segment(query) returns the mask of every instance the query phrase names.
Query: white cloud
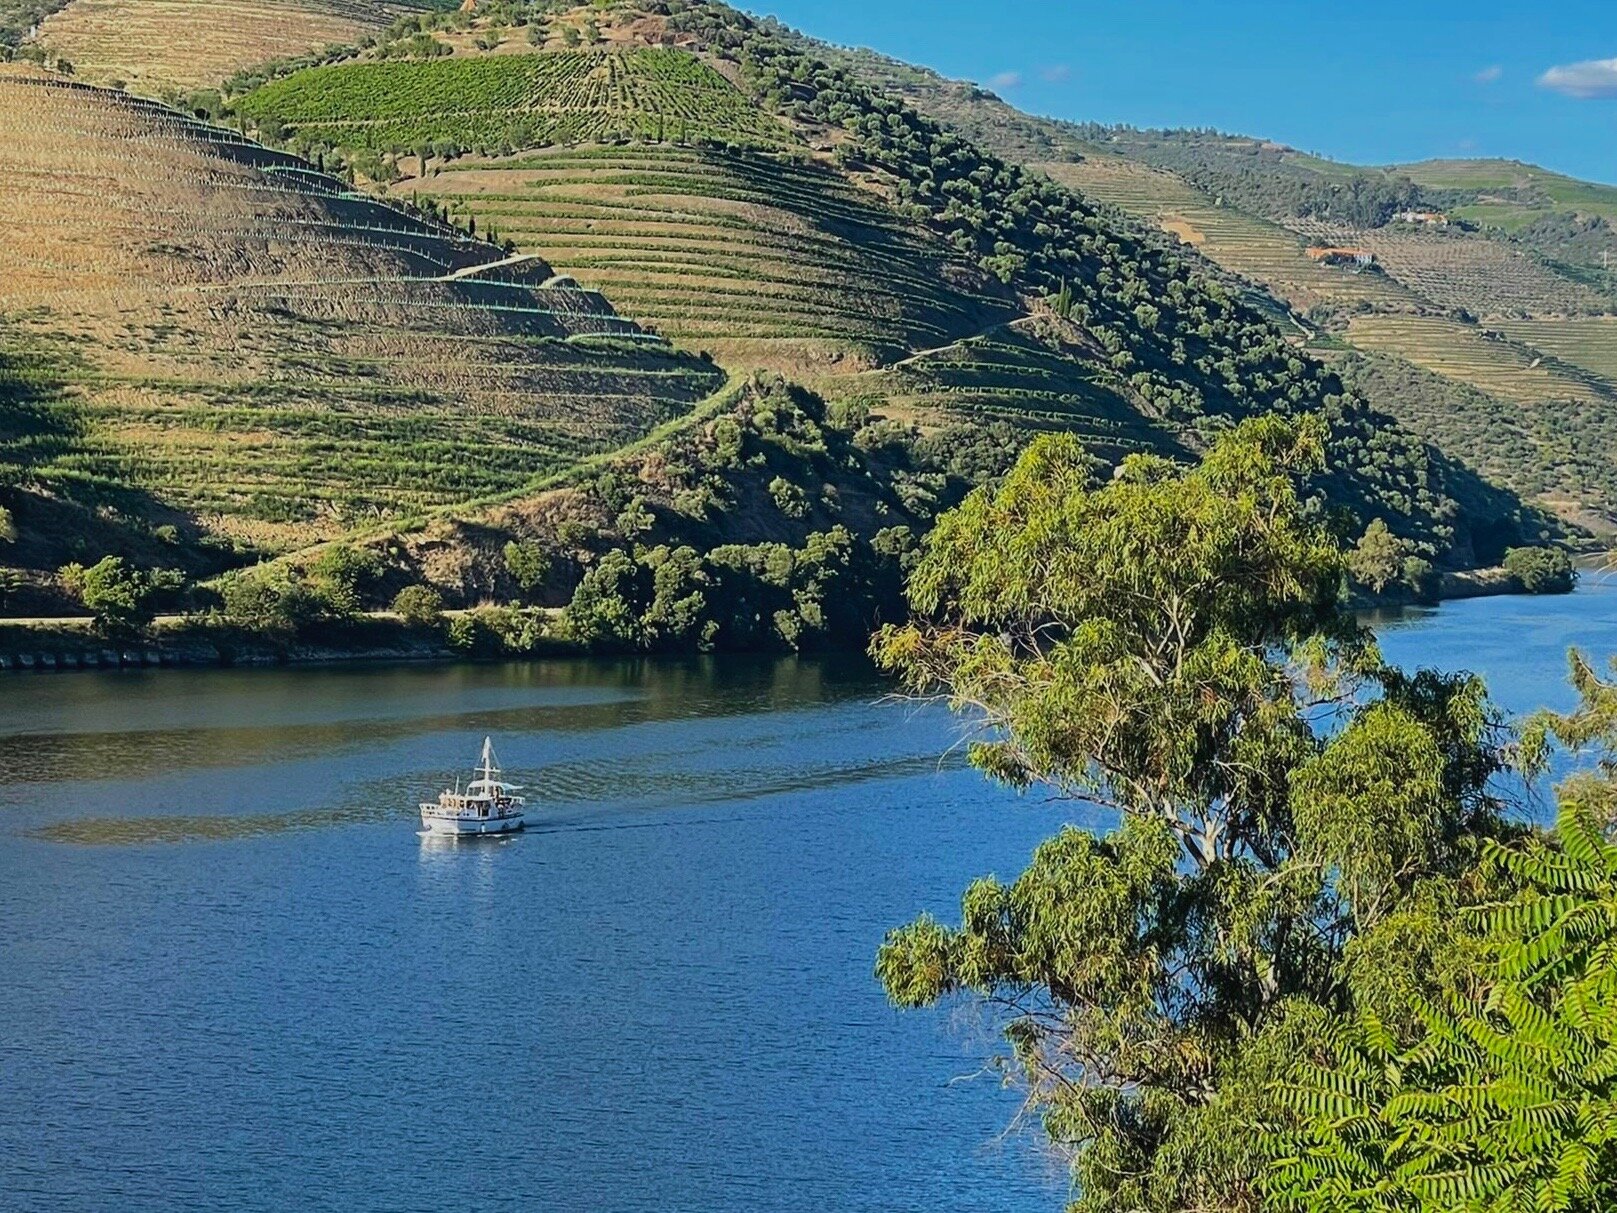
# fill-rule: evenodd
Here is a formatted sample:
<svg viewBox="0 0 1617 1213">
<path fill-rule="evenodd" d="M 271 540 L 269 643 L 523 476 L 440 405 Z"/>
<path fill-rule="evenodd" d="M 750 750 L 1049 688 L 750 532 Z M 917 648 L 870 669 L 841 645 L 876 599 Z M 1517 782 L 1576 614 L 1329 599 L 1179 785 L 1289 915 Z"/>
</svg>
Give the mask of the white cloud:
<svg viewBox="0 0 1617 1213">
<path fill-rule="evenodd" d="M 1071 74 L 1071 69 L 1066 63 L 1047 67 L 1041 70 L 1040 74 L 1042 79 L 1048 83 L 1058 83 L 1067 79 Z"/>
<path fill-rule="evenodd" d="M 1601 60 L 1592 60 L 1552 67 L 1537 78 L 1540 86 L 1578 99 L 1600 99 L 1617 98 L 1617 58 Z"/>
<path fill-rule="evenodd" d="M 1021 73 L 1017 71 L 1006 71 L 993 76 L 988 82 L 989 87 L 995 90 L 1013 89 L 1021 85 L 1023 78 Z"/>
<path fill-rule="evenodd" d="M 1490 65 L 1474 73 L 1473 79 L 1477 84 L 1487 85 L 1495 83 L 1503 77 L 1503 68 L 1499 65 Z"/>
</svg>

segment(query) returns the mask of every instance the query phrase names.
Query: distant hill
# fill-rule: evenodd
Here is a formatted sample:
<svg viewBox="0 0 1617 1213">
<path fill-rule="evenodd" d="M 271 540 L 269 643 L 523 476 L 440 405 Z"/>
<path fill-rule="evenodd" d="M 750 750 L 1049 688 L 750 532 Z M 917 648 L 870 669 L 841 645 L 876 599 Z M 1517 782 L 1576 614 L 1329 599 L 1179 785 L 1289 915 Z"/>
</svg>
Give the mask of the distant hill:
<svg viewBox="0 0 1617 1213">
<path fill-rule="evenodd" d="M 1605 419 L 1617 401 L 1617 270 L 1607 266 L 1617 251 L 1617 187 L 1587 183 L 1512 160 L 1447 160 L 1371 168 L 1336 163 L 1259 138 L 1190 130 L 1150 130 L 1055 121 L 1023 114 L 987 90 L 871 53 L 803 42 L 865 79 L 900 92 L 923 112 L 1010 158 L 1038 168 L 1124 216 L 1180 239 L 1236 276 L 1270 291 L 1293 310 L 1313 352 L 1334 362 L 1349 348 L 1436 373 L 1435 380 L 1400 372 L 1401 395 L 1374 397 L 1375 403 L 1455 453 L 1507 450 L 1507 458 L 1489 457 L 1489 472 L 1572 518 L 1607 531 L 1617 515 L 1617 449 L 1607 439 Z M 1448 404 L 1483 392 L 1496 419 L 1530 409 L 1526 422 L 1542 440 L 1521 444 L 1504 428 Z M 1314 262 L 1309 246 L 1362 247 L 1376 258 L 1369 272 Z M 1440 212 L 1446 223 L 1399 220 L 1400 211 Z"/>
<path fill-rule="evenodd" d="M 1329 347 L 1325 326 L 1179 239 L 945 129 L 777 27 L 718 4 L 549 6 L 501 3 L 376 23 L 361 44 L 232 72 L 220 96 L 155 89 L 218 122 L 111 91 L 12 75 L 20 102 L 0 141 L 29 149 L 30 171 L 0 179 L 8 211 L 29 217 L 11 256 L 6 338 L 14 366 L 13 494 L 23 493 L 21 550 L 40 568 L 63 554 L 43 538 L 44 503 L 73 503 L 142 539 L 168 526 L 226 563 L 327 539 L 413 531 L 425 516 L 456 519 L 468 561 L 497 560 L 499 528 L 568 477 L 616 477 L 600 508 L 639 513 L 622 480 L 642 479 L 656 534 L 798 538 L 838 517 L 838 498 L 853 492 L 922 527 L 958 478 L 984 475 L 1038 429 L 1075 431 L 1104 465 L 1135 451 L 1185 456 L 1235 421 L 1269 411 L 1321 411 L 1333 426 L 1337 464 L 1318 487 L 1350 539 L 1375 516 L 1437 563 L 1465 566 L 1543 531 L 1517 499 L 1399 429 L 1301 346 Z M 724 367 L 735 381 L 761 367 L 805 384 L 826 400 L 824 426 L 884 455 L 856 483 L 692 479 L 689 434 L 715 424 Z M 147 2 L 156 73 L 183 63 L 157 0 Z M 771 434 L 772 400 L 799 397 L 768 387 L 741 400 L 746 425 Z M 1305 262 L 1322 299 L 1351 278 Z M 993 119 L 1036 141 L 1036 128 L 989 99 Z M 779 509 L 781 519 L 714 520 L 721 510 Z M 567 535 L 575 574 L 591 560 L 559 522 L 544 535 Z M 1182 178 L 1122 158 L 1116 163 L 1192 191 Z M 1273 245 L 1285 225 L 1252 217 L 1248 225 Z M 457 593 L 500 577 L 461 570 Z M 883 529 L 875 504 L 857 516 L 863 532 Z M 1066 167 L 1099 163 L 1063 141 Z M 663 508 L 705 520 L 695 529 L 656 513 Z M 90 56 L 75 68 L 86 79 L 105 69 Z M 24 130 L 29 104 L 47 121 Z"/>
</svg>

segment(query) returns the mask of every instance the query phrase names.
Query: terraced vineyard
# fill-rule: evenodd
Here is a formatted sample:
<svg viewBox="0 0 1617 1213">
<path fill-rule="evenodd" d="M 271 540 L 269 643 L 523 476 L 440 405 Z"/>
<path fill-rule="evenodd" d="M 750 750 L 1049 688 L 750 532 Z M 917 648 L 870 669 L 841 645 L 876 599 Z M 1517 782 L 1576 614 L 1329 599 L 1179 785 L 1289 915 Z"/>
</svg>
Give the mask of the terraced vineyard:
<svg viewBox="0 0 1617 1213">
<path fill-rule="evenodd" d="M 1095 351 L 1080 344 L 1071 327 L 1051 318 L 1028 318 L 917 356 L 847 382 L 844 392 L 881 396 L 884 412 L 928 428 L 959 422 L 1008 422 L 1037 429 L 1058 429 L 1077 433 L 1098 456 L 1112 462 L 1134 452 L 1173 450 L 1179 446 L 1174 435 L 1139 413 L 1094 360 Z"/>
<path fill-rule="evenodd" d="M 1610 389 L 1596 377 L 1548 360 L 1529 349 L 1499 336 L 1488 337 L 1488 330 L 1436 317 L 1366 315 L 1352 319 L 1348 336 L 1354 344 L 1368 350 L 1396 355 L 1418 366 L 1528 407 L 1547 400 L 1610 400 Z"/>
<path fill-rule="evenodd" d="M 1226 268 L 1268 288 L 1301 313 L 1319 305 L 1344 308 L 1373 307 L 1383 310 L 1412 310 L 1422 302 L 1398 284 L 1377 273 L 1358 274 L 1313 263 L 1305 254 L 1306 241 L 1288 228 L 1222 205 L 1174 175 L 1104 154 L 1091 154 L 1079 163 L 1061 162 L 1038 165 L 1051 177 L 1171 233 Z"/>
<path fill-rule="evenodd" d="M 382 61 L 311 68 L 265 86 L 244 99 L 240 108 L 254 120 L 271 115 L 302 138 L 338 146 L 382 149 L 448 140 L 461 148 L 496 149 L 635 139 L 720 142 L 770 147 L 788 142 L 788 132 L 709 65 L 685 51 L 645 46 L 626 50 L 555 52 L 408 62 Z"/>
<path fill-rule="evenodd" d="M 81 77 L 94 83 L 117 79 L 150 87 L 215 85 L 233 72 L 274 58 L 295 55 L 331 44 L 355 42 L 407 12 L 429 6 L 419 0 L 74 0 L 44 22 L 41 35 L 44 44 L 72 61 Z"/>
<path fill-rule="evenodd" d="M 33 423 L 6 438 L 36 491 L 81 503 L 114 502 L 273 548 L 338 533 L 347 527 L 509 489 L 636 438 L 716 390 L 723 375 L 708 364 L 678 354 L 615 312 L 601 295 L 553 279 L 554 268 L 536 258 L 508 260 L 493 246 L 362 196 L 300 162 L 153 104 L 11 70 L 0 75 L 0 139 L 12 160 L 0 189 L 12 236 L 0 249 L 0 302 L 5 348 L 73 369 Z"/>
<path fill-rule="evenodd" d="M 1585 370 L 1617 386 L 1617 317 L 1573 319 L 1509 321 L 1496 326 L 1513 339 L 1554 357 L 1562 362 Z"/>
<path fill-rule="evenodd" d="M 1606 313 L 1612 304 L 1605 296 L 1549 269 L 1523 251 L 1502 242 L 1459 232 L 1422 232 L 1395 226 L 1365 231 L 1316 222 L 1298 221 L 1295 227 L 1313 243 L 1368 247 L 1388 274 L 1420 296 L 1446 309 L 1462 309 L 1475 316 L 1487 318 L 1516 315 Z"/>
<path fill-rule="evenodd" d="M 607 293 L 619 307 L 684 345 L 709 349 L 731 366 L 763 365 L 812 376 L 851 356 L 853 368 L 948 342 L 1016 315 L 1007 294 L 978 270 L 955 258 L 826 166 L 755 153 L 658 146 L 557 149 L 510 158 L 454 161 L 425 180 L 396 184 L 394 195 L 423 194 L 453 203 L 526 250 L 540 252 L 559 269 Z"/>
</svg>

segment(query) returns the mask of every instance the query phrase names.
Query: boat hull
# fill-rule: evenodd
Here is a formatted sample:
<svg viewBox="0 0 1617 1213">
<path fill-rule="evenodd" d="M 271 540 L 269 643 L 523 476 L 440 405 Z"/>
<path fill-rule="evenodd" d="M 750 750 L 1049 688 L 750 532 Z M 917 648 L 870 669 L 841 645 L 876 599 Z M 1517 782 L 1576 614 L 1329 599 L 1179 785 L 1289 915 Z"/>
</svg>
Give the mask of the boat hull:
<svg viewBox="0 0 1617 1213">
<path fill-rule="evenodd" d="M 511 833 L 523 829 L 524 819 L 520 814 L 496 818 L 464 818 L 424 813 L 421 814 L 423 828 L 430 834 L 460 837 Z"/>
</svg>

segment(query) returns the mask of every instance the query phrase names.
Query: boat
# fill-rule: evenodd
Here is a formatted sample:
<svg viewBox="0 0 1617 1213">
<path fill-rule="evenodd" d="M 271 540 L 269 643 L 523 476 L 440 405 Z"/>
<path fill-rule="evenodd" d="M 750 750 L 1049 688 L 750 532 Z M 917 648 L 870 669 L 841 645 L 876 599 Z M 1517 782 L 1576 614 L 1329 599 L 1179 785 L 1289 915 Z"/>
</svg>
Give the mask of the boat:
<svg viewBox="0 0 1617 1213">
<path fill-rule="evenodd" d="M 475 778 L 461 792 L 458 779 L 455 788 L 443 790 L 436 802 L 420 803 L 421 822 L 426 832 L 435 835 L 470 836 L 510 833 L 524 828 L 525 798 L 511 794 L 521 785 L 505 783 L 497 777 L 501 774 L 490 738 L 485 737 L 478 766 L 474 772 Z"/>
</svg>

